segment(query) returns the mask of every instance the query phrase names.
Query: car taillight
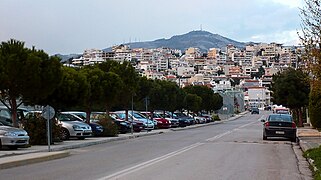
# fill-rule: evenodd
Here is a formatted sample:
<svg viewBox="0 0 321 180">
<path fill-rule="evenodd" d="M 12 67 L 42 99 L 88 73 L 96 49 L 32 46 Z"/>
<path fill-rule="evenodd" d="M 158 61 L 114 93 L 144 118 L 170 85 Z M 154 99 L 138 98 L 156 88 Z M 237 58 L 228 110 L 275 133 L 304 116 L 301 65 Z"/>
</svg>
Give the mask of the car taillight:
<svg viewBox="0 0 321 180">
<path fill-rule="evenodd" d="M 296 128 L 296 126 L 295 122 L 292 122 L 292 128 Z"/>
<path fill-rule="evenodd" d="M 265 125 L 265 127 L 268 127 L 269 126 L 269 122 L 266 122 Z"/>
</svg>

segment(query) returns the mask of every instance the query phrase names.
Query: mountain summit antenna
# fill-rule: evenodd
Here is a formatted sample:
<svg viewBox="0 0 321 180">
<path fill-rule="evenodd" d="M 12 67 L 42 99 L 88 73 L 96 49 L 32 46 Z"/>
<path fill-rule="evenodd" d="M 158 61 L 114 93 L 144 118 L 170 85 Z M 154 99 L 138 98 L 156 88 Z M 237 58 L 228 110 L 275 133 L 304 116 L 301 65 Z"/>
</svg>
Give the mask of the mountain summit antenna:
<svg viewBox="0 0 321 180">
<path fill-rule="evenodd" d="M 202 24 L 200 24 L 200 31 L 202 31 Z"/>
</svg>

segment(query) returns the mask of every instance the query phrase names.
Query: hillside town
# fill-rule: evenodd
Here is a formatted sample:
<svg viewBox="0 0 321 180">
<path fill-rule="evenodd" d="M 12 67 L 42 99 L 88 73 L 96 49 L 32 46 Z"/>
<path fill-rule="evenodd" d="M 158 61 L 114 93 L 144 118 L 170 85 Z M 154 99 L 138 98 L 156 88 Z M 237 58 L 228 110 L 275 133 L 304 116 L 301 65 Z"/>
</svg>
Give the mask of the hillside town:
<svg viewBox="0 0 321 180">
<path fill-rule="evenodd" d="M 184 87 L 188 85 L 204 85 L 212 88 L 214 92 L 219 92 L 225 101 L 220 113 L 225 114 L 232 114 L 237 111 L 241 112 L 246 109 L 255 106 L 262 109 L 272 107 L 270 88 L 273 75 L 289 67 L 297 68 L 303 65 L 301 58 L 302 47 L 296 46 L 286 46 L 276 43 L 251 43 L 242 48 L 239 48 L 231 44 L 223 48 L 211 48 L 206 52 L 201 52 L 199 48 L 191 47 L 182 52 L 181 50 L 166 48 L 146 49 L 148 48 L 135 48 L 131 49 L 129 45 L 122 44 L 112 47 L 110 51 L 105 51 L 97 49 L 86 49 L 80 57 L 67 61 L 65 65 L 78 67 L 95 64 L 110 60 L 114 60 L 120 62 L 127 61 L 131 62 L 139 74 L 150 79 L 158 79 L 176 82 L 180 87 Z"/>
</svg>

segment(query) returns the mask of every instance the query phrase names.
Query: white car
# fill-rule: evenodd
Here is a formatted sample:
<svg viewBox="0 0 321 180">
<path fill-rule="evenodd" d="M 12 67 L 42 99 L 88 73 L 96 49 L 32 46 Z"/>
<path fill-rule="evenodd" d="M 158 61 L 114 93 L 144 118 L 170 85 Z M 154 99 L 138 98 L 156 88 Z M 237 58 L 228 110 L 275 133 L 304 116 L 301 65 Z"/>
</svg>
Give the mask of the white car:
<svg viewBox="0 0 321 180">
<path fill-rule="evenodd" d="M 15 128 L 10 126 L 6 126 L 1 123 L 0 124 L 0 149 L 2 146 L 6 146 L 11 149 L 17 149 L 18 147 L 22 147 L 29 144 L 29 138 L 28 133 L 24 130 L 19 128 Z"/>
<path fill-rule="evenodd" d="M 72 119 L 69 118 L 68 115 L 64 114 L 58 114 L 57 117 L 59 122 L 62 126 L 62 138 L 63 140 L 67 140 L 71 137 L 75 137 L 79 139 L 84 139 L 87 137 L 91 137 L 92 135 L 92 131 L 91 126 L 83 122 L 82 122 Z"/>
</svg>

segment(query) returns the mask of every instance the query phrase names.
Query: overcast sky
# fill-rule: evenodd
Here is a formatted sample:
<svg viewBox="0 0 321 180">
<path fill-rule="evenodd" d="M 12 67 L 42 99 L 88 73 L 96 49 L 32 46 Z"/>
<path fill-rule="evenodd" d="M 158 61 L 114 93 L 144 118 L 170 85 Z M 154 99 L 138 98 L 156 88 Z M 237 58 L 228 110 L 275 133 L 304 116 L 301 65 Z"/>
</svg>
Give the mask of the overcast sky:
<svg viewBox="0 0 321 180">
<path fill-rule="evenodd" d="M 27 47 L 34 46 L 38 49 L 42 49 L 51 55 L 58 53 L 65 54 L 82 53 L 84 49 L 95 48 L 101 49 L 122 43 L 138 41 L 149 41 L 184 34 L 193 30 L 201 29 L 243 42 L 275 42 L 287 45 L 298 45 L 297 32 L 300 28 L 299 8 L 303 5 L 302 0 L 0 0 L 0 41 L 6 41 L 12 38 L 26 42 Z"/>
</svg>

